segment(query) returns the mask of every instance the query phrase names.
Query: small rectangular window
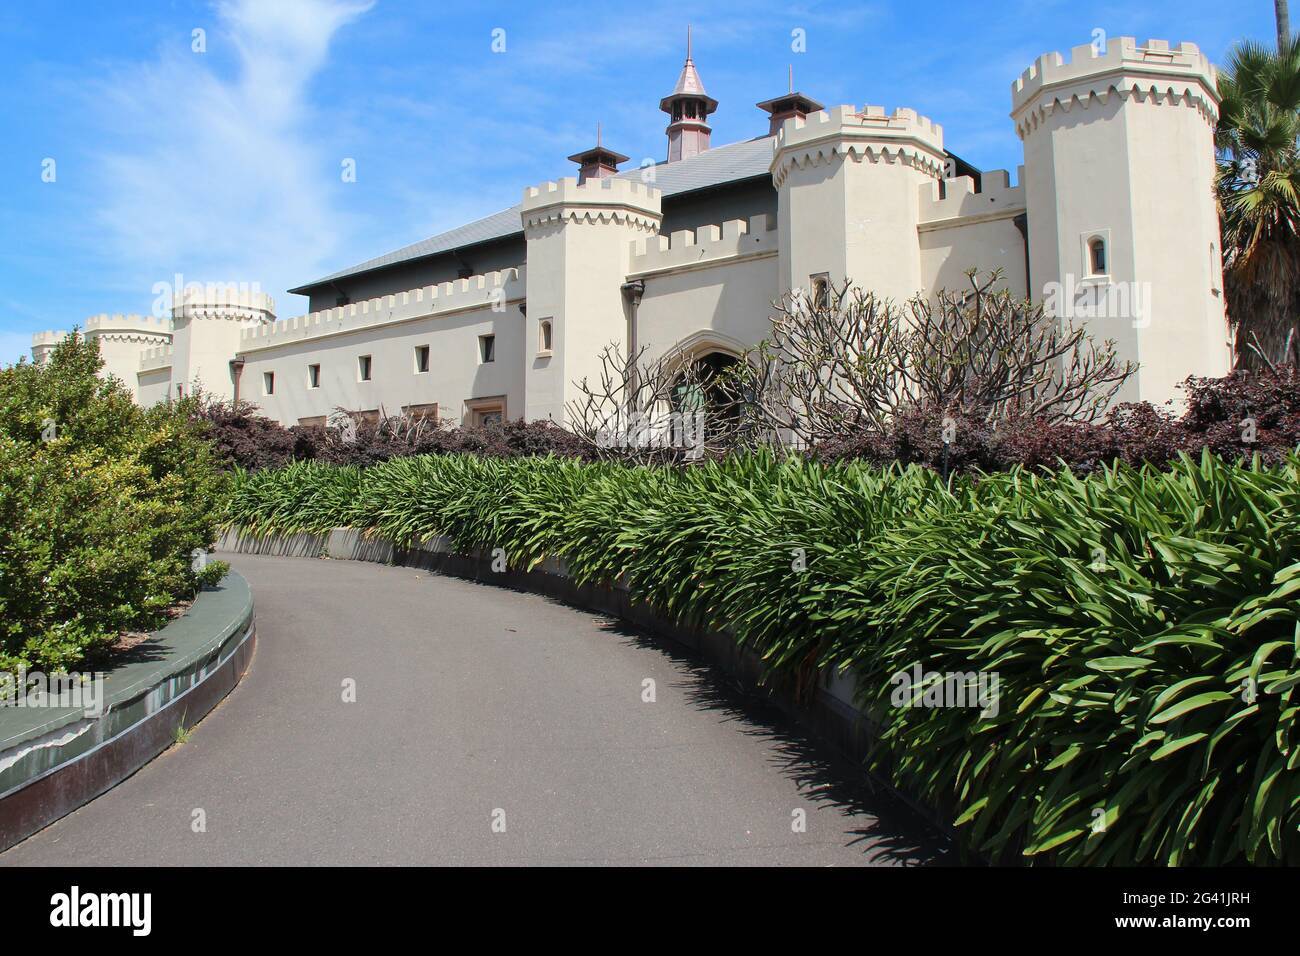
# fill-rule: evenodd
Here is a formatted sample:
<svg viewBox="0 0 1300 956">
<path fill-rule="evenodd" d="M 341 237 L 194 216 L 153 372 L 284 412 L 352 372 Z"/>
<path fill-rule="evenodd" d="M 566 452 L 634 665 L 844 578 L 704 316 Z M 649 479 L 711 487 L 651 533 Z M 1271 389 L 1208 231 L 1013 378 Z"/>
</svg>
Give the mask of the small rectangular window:
<svg viewBox="0 0 1300 956">
<path fill-rule="evenodd" d="M 402 406 L 402 413 L 413 420 L 423 420 L 436 423 L 438 416 L 438 407 L 437 403 L 428 403 L 424 404 L 415 404 Z"/>
<path fill-rule="evenodd" d="M 495 335 L 483 335 L 479 337 L 480 351 L 480 361 L 483 363 L 490 363 L 495 361 Z"/>
<path fill-rule="evenodd" d="M 813 308 L 818 309 L 826 309 L 830 303 L 830 281 L 828 272 L 810 276 L 810 301 Z"/>
<path fill-rule="evenodd" d="M 309 364 L 308 369 L 308 388 L 315 389 L 320 387 L 320 364 Z"/>
<path fill-rule="evenodd" d="M 430 349 L 429 345 L 420 345 L 415 347 L 415 373 L 424 373 L 429 371 Z"/>
<path fill-rule="evenodd" d="M 466 402 L 467 414 L 465 420 L 465 424 L 473 426 L 500 425 L 505 421 L 506 403 L 504 395 L 483 398 L 471 399 Z"/>
<path fill-rule="evenodd" d="M 274 395 L 275 383 L 274 372 L 268 371 L 263 373 L 264 395 Z"/>
<path fill-rule="evenodd" d="M 359 356 L 358 363 L 358 380 L 364 382 L 372 380 L 372 357 L 368 355 Z"/>
</svg>

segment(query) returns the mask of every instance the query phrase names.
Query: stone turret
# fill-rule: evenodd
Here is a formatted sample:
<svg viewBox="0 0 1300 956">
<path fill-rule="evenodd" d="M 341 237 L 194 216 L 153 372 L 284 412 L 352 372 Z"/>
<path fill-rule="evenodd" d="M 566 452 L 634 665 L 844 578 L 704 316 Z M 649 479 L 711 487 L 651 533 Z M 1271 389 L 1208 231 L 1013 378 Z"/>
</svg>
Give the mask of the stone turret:
<svg viewBox="0 0 1300 956">
<path fill-rule="evenodd" d="M 545 356 L 529 350 L 525 366 L 526 418 L 563 421 L 566 403 L 575 397 L 574 383 L 586 377 L 598 381 L 600 349 L 612 341 L 627 341 L 630 311 L 621 288 L 628 274 L 635 240 L 657 234 L 662 220 L 660 191 L 632 180 L 607 178 L 580 183 L 572 177 L 525 190 L 520 213 L 527 243 L 526 343 L 540 342 L 539 322 L 550 322 L 550 348 Z"/>
<path fill-rule="evenodd" d="M 1230 368 L 1229 338 L 1223 305 L 1219 227 L 1214 195 L 1215 162 L 1213 136 L 1219 102 L 1214 68 L 1194 44 L 1151 40 L 1141 47 L 1133 37 L 1120 37 L 1101 49 L 1090 45 L 1074 48 L 1068 61 L 1057 52 L 1041 56 L 1012 86 L 1012 118 L 1024 145 L 1031 290 L 1058 317 L 1087 323 L 1095 339 L 1114 339 L 1120 354 L 1142 366 L 1117 399 L 1163 402 L 1179 395 L 1176 385 L 1188 375 L 1222 375 Z"/>
<path fill-rule="evenodd" d="M 219 285 L 205 287 L 193 285 L 187 287 L 173 301 L 172 313 L 174 356 L 171 381 L 173 397 L 188 393 L 197 385 L 216 398 L 229 399 L 235 397 L 238 366 L 233 361 L 240 347 L 241 331 L 275 322 L 274 303 L 271 297 L 255 289 Z"/>
<path fill-rule="evenodd" d="M 784 121 L 776 136 L 771 171 L 778 194 L 781 290 L 808 289 L 816 276 L 824 276 L 833 285 L 847 280 L 902 302 L 923 289 L 917 231 L 919 190 L 943 177 L 945 157 L 941 127 L 907 108 L 888 113 L 880 106 L 843 106 Z"/>
</svg>

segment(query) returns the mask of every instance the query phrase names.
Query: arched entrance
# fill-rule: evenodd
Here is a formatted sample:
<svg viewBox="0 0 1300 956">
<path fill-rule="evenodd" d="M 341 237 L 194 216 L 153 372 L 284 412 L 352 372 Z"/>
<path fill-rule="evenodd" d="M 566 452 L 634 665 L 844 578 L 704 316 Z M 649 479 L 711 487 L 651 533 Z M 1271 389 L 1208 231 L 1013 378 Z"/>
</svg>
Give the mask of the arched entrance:
<svg viewBox="0 0 1300 956">
<path fill-rule="evenodd" d="M 719 351 L 713 351 L 686 361 L 677 373 L 672 392 L 674 411 L 684 412 L 725 410 L 733 405 L 723 384 L 725 373 L 737 363 L 737 357 Z"/>
<path fill-rule="evenodd" d="M 685 360 L 676 375 L 671 394 L 672 411 L 684 419 L 690 418 L 703 427 L 703 437 L 706 443 L 713 445 L 734 429 L 740 419 L 740 410 L 735 400 L 727 374 L 740 360 L 735 356 L 722 351 L 712 350 Z"/>
</svg>

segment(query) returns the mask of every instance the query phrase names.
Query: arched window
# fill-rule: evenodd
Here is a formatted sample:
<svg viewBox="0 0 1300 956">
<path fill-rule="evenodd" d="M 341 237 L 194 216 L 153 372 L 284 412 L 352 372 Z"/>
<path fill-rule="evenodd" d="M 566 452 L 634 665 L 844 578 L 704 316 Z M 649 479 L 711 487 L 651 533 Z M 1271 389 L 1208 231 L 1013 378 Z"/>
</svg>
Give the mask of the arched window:
<svg viewBox="0 0 1300 956">
<path fill-rule="evenodd" d="M 1106 243 L 1101 237 L 1094 237 L 1088 241 L 1089 275 L 1106 275 L 1108 270 Z"/>
<path fill-rule="evenodd" d="M 539 352 L 548 354 L 552 352 L 552 323 L 550 319 L 544 319 L 539 322 Z"/>
</svg>

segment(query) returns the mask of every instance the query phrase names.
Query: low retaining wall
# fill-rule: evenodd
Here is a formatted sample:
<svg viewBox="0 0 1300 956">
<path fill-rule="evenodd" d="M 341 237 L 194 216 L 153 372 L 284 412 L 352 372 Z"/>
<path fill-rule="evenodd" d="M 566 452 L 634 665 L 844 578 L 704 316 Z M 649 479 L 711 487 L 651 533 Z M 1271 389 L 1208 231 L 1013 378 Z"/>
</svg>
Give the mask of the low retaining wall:
<svg viewBox="0 0 1300 956">
<path fill-rule="evenodd" d="M 546 595 L 569 605 L 622 619 L 651 634 L 683 645 L 699 657 L 738 679 L 748 692 L 765 698 L 810 732 L 862 767 L 878 741 L 880 723 L 854 705 L 856 686 L 853 676 L 823 669 L 798 701 L 789 680 L 777 686 L 763 680 L 767 669 L 754 649 L 738 643 L 732 634 L 704 627 L 695 622 L 671 619 L 654 607 L 636 600 L 624 586 L 605 587 L 575 583 L 561 559 L 547 559 L 539 569 L 494 571 L 491 555 L 457 553 L 448 538 L 428 538 L 411 547 L 399 547 L 389 540 L 365 535 L 351 528 L 337 528 L 325 534 L 256 537 L 237 530 L 228 531 L 217 543 L 218 550 L 255 554 L 357 560 L 416 567 L 489 584 Z M 935 827 L 951 837 L 954 829 L 931 808 L 919 803 L 875 775 L 869 775 L 873 784 L 887 790 Z"/>
<path fill-rule="evenodd" d="M 127 655 L 127 662 L 105 674 L 102 712 L 89 715 L 84 707 L 0 707 L 0 850 L 7 849 L 121 782 L 172 744 L 179 726 L 189 727 L 198 722 L 239 682 L 250 664 L 256 641 L 252 594 L 246 581 L 233 571 L 218 586 L 202 591 L 188 611 Z"/>
</svg>

